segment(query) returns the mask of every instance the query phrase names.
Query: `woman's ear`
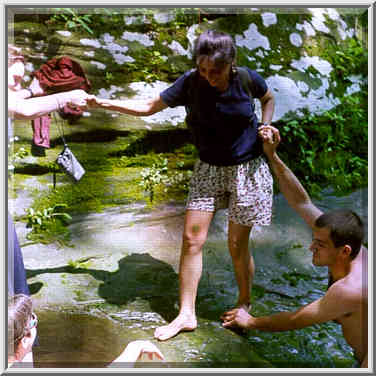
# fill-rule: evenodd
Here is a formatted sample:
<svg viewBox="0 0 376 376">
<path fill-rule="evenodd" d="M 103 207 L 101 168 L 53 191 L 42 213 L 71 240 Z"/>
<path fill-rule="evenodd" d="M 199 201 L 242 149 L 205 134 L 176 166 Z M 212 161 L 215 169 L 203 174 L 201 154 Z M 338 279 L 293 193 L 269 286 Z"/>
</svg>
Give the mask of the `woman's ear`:
<svg viewBox="0 0 376 376">
<path fill-rule="evenodd" d="M 350 257 L 351 253 L 352 253 L 352 249 L 350 245 L 344 245 L 343 248 L 343 254 L 348 257 Z"/>
<path fill-rule="evenodd" d="M 24 351 L 27 350 L 32 347 L 33 343 L 35 339 L 35 334 L 34 336 L 31 329 L 25 336 L 21 339 L 20 344 L 24 350 Z"/>
</svg>

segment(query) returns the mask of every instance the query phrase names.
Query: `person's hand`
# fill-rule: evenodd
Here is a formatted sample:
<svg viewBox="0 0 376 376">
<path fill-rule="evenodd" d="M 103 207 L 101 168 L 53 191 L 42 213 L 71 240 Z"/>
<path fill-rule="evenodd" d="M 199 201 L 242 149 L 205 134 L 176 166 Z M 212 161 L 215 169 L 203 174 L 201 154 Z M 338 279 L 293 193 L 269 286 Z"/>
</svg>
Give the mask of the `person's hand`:
<svg viewBox="0 0 376 376">
<path fill-rule="evenodd" d="M 31 83 L 28 88 L 32 91 L 33 97 L 41 96 L 44 95 L 44 92 L 40 85 L 39 80 L 35 77 L 34 77 Z"/>
<path fill-rule="evenodd" d="M 79 89 L 78 89 L 65 93 L 70 96 L 69 97 L 67 104 L 70 107 L 75 110 L 77 107 L 83 110 L 87 109 L 87 99 L 91 96 L 83 90 Z"/>
<path fill-rule="evenodd" d="M 275 151 L 277 148 L 279 144 L 281 139 L 280 134 L 278 129 L 272 126 L 268 125 L 266 126 L 261 126 L 258 131 L 259 136 L 260 136 L 263 141 L 263 149 L 265 154 L 268 155 L 272 155 Z"/>
<path fill-rule="evenodd" d="M 246 329 L 249 329 L 249 326 L 252 319 L 252 316 L 243 308 L 237 308 L 222 314 L 221 318 L 223 322 L 223 327 L 238 327 Z"/>
<path fill-rule="evenodd" d="M 121 355 L 118 359 L 118 361 L 129 362 L 134 362 L 140 359 L 143 354 L 147 354 L 150 360 L 152 360 L 154 356 L 160 360 L 164 361 L 164 356 L 160 351 L 154 344 L 149 341 L 141 340 L 137 340 L 129 343 Z"/>
</svg>

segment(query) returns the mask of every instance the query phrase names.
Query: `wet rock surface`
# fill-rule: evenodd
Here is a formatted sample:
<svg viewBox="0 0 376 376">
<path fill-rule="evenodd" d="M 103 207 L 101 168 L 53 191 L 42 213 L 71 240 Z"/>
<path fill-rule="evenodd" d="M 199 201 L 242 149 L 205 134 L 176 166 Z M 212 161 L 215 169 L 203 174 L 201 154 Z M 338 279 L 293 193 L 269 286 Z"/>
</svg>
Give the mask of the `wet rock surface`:
<svg viewBox="0 0 376 376">
<path fill-rule="evenodd" d="M 68 357 L 80 367 L 90 367 L 113 360 L 129 341 L 139 339 L 153 340 L 154 329 L 171 321 L 178 313 L 178 265 L 180 250 L 180 240 L 183 223 L 183 207 L 167 205 L 147 215 L 138 205 L 75 218 L 71 226 L 73 247 L 59 247 L 54 244 L 34 244 L 23 247 L 25 265 L 36 311 L 41 315 L 40 335 L 42 344 L 36 355 L 41 363 L 56 361 L 55 367 L 62 366 L 61 360 L 66 361 L 64 353 L 74 339 L 74 335 L 64 335 L 68 319 L 76 329 L 81 340 L 77 354 Z M 222 327 L 219 317 L 227 309 L 231 308 L 236 298 L 237 288 L 226 244 L 226 212 L 221 210 L 215 217 L 204 251 L 203 275 L 200 282 L 197 301 L 198 327 L 194 332 L 182 333 L 166 342 L 157 343 L 167 359 L 167 364 L 138 363 L 137 367 L 276 367 L 273 362 L 264 357 L 257 346 L 257 341 L 266 341 L 260 334 L 252 334 L 254 345 L 249 344 L 249 335 L 240 335 Z M 251 246 L 255 256 L 256 272 L 254 288 L 254 314 L 268 313 L 281 309 L 291 309 L 321 296 L 326 282 L 326 270 L 315 269 L 310 263 L 311 257 L 308 247 L 310 242 L 310 232 L 297 215 L 284 215 L 289 209 L 284 199 L 277 195 L 275 202 L 275 213 L 272 226 L 265 228 L 254 228 Z M 57 322 L 56 333 L 60 333 L 66 344 L 53 350 L 51 346 L 50 320 Z M 343 201 L 351 208 L 355 201 L 363 207 L 367 204 L 358 200 L 366 197 L 366 193 L 356 192 L 353 196 Z M 323 205 L 329 207 L 338 204 L 338 199 L 328 197 Z M 283 280 L 283 272 L 295 275 L 296 285 L 291 285 L 291 279 Z M 339 332 L 329 333 L 335 342 L 340 336 Z M 89 344 L 98 342 L 99 337 L 101 344 L 92 349 Z M 277 257 L 279 252 L 284 252 L 282 260 Z M 262 289 L 264 296 L 257 294 Z M 85 324 L 79 331 L 80 324 Z M 298 242 L 300 246 L 292 246 Z M 99 324 L 100 330 L 95 329 Z"/>
</svg>

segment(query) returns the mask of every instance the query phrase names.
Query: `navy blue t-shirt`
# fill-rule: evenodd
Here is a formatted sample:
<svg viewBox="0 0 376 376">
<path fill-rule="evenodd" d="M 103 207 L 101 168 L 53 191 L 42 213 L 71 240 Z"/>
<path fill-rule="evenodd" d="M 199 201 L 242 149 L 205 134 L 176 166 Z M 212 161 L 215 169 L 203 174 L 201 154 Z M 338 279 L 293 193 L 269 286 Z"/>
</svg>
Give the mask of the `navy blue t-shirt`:
<svg viewBox="0 0 376 376">
<path fill-rule="evenodd" d="M 262 152 L 262 144 L 257 135 L 257 118 L 249 95 L 243 87 L 239 74 L 232 75 L 228 89 L 222 93 L 212 86 L 195 70 L 191 70 L 179 77 L 172 86 L 163 91 L 160 95 L 165 104 L 170 107 L 185 106 L 187 114 L 186 123 L 192 132 L 195 145 L 198 149 L 200 160 L 213 165 L 222 166 L 236 165 L 258 157 Z M 265 95 L 268 88 L 264 79 L 255 71 L 246 68 L 251 78 L 251 92 L 254 98 L 260 98 Z"/>
</svg>

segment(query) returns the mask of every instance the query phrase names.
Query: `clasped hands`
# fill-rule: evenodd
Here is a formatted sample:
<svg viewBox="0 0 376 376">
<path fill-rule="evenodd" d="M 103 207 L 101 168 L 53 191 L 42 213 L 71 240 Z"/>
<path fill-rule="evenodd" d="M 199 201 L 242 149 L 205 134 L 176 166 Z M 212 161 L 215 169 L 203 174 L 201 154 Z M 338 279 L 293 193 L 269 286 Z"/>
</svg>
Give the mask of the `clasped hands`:
<svg viewBox="0 0 376 376">
<path fill-rule="evenodd" d="M 278 129 L 270 125 L 264 125 L 266 126 L 261 126 L 258 130 L 258 134 L 261 138 L 263 141 L 263 149 L 265 154 L 269 156 L 273 154 L 276 150 L 281 140 L 280 134 Z"/>
<path fill-rule="evenodd" d="M 100 99 L 95 96 L 96 95 L 91 95 L 80 89 L 78 89 L 69 92 L 69 100 L 67 104 L 67 105 L 73 109 L 75 109 L 79 108 L 83 110 L 85 110 L 89 108 L 94 108 L 99 107 Z"/>
</svg>

